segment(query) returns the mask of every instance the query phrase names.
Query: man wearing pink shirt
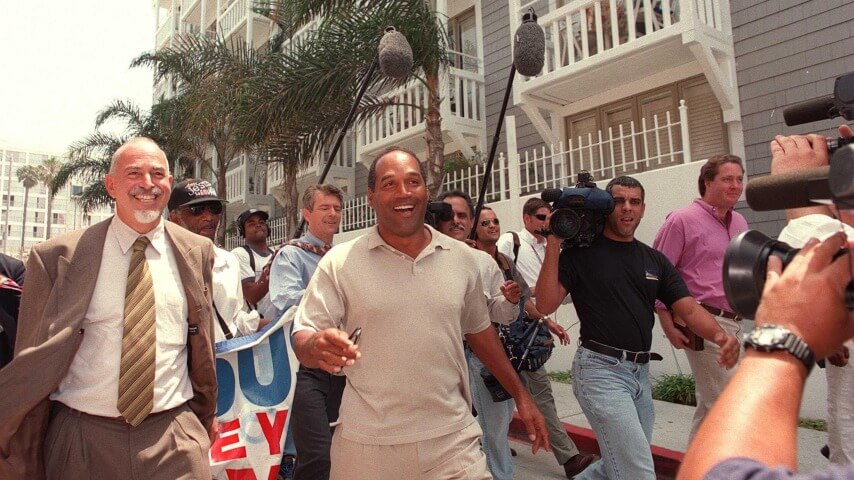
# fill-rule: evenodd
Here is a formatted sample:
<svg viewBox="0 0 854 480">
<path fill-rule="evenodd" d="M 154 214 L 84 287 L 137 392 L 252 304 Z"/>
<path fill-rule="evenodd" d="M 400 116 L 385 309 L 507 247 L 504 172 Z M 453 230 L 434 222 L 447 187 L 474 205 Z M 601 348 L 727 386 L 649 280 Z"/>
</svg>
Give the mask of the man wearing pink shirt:
<svg viewBox="0 0 854 480">
<path fill-rule="evenodd" d="M 741 330 L 741 318 L 733 313 L 724 293 L 722 277 L 722 269 L 725 252 L 730 240 L 747 229 L 747 223 L 743 216 L 732 209 L 742 195 L 744 171 L 740 157 L 730 155 L 717 155 L 709 159 L 701 169 L 698 181 L 700 197 L 689 205 L 669 214 L 656 236 L 653 247 L 663 253 L 674 265 L 685 282 L 692 296 L 711 313 L 726 332 L 737 337 Z M 663 304 L 657 303 L 656 308 L 663 330 L 675 348 L 685 349 L 695 379 L 697 407 L 694 416 L 691 437 L 695 434 L 704 417 L 726 385 L 734 370 L 721 369 L 717 364 L 718 346 L 706 341 L 702 350 L 691 350 L 688 337 L 673 324 L 682 322 L 666 309 Z"/>
</svg>

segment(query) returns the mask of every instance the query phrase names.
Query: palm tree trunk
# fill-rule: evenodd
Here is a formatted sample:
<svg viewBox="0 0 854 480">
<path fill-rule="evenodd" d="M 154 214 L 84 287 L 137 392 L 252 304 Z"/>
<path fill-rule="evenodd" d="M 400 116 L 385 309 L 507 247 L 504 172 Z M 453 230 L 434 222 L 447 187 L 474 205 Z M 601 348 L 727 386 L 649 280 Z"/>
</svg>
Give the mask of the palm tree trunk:
<svg viewBox="0 0 854 480">
<path fill-rule="evenodd" d="M 28 204 L 28 199 L 30 188 L 25 188 L 24 207 L 23 211 L 22 226 L 21 242 L 20 247 L 20 256 L 23 256 L 25 242 L 26 226 L 26 220 Z"/>
<path fill-rule="evenodd" d="M 217 187 L 219 198 L 227 200 L 227 182 L 226 177 L 228 165 L 222 161 L 220 156 L 217 168 Z M 217 244 L 224 247 L 225 245 L 225 222 L 221 216 L 219 227 L 217 231 Z"/>
<path fill-rule="evenodd" d="M 430 93 L 425 121 L 426 125 L 425 132 L 427 147 L 427 185 L 431 198 L 435 198 L 441 189 L 443 177 L 444 153 L 444 142 L 442 134 L 442 121 L 440 109 L 441 99 L 439 95 L 439 76 L 436 72 L 425 75 L 425 80 Z"/>
</svg>

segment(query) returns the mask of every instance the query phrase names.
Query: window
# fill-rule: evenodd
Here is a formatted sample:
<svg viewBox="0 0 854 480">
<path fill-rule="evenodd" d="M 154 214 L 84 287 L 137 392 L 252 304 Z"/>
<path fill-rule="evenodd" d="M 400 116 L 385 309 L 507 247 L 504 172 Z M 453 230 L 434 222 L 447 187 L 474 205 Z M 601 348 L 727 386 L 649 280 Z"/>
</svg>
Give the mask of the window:
<svg viewBox="0 0 854 480">
<path fill-rule="evenodd" d="M 53 213 L 52 216 L 52 223 L 55 224 L 65 224 L 65 215 L 61 213 Z"/>
<path fill-rule="evenodd" d="M 15 197 L 14 195 L 8 196 L 8 200 L 6 194 L 3 194 L 2 198 L 3 204 L 3 206 L 9 205 L 7 206 L 11 207 L 15 206 Z"/>
<path fill-rule="evenodd" d="M 479 62 L 478 49 L 478 44 L 475 13 L 474 8 L 470 8 L 462 13 L 450 19 L 448 26 L 451 55 L 452 55 L 451 62 L 454 67 L 474 72 L 478 71 Z"/>
<path fill-rule="evenodd" d="M 715 154 L 728 152 L 728 140 L 720 106 L 711 89 L 704 77 L 695 77 L 669 85 L 570 116 L 566 120 L 567 144 L 571 154 L 573 173 L 583 169 L 591 171 L 597 179 L 609 178 L 615 175 L 636 173 L 683 162 L 682 141 L 682 131 L 678 107 L 680 99 L 684 99 L 688 108 L 688 129 L 691 141 L 691 160 L 703 160 Z"/>
</svg>

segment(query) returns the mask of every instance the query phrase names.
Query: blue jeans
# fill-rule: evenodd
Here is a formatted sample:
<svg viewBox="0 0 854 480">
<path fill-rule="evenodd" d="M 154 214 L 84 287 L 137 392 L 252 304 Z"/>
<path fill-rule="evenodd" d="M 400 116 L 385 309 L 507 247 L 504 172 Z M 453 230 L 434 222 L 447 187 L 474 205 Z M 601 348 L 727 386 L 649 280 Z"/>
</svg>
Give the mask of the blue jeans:
<svg viewBox="0 0 854 480">
<path fill-rule="evenodd" d="M 573 391 L 596 436 L 603 457 L 575 478 L 584 479 L 637 480 L 656 479 L 650 446 L 654 421 L 654 412 L 649 379 L 649 364 L 642 365 L 593 352 L 579 346 L 572 365 Z"/>
<path fill-rule="evenodd" d="M 469 373 L 469 380 L 473 403 L 478 414 L 476 418 L 483 431 L 482 448 L 486 457 L 487 465 L 495 480 L 512 480 L 515 472 L 515 466 L 512 460 L 508 437 L 509 427 L 515 406 L 513 399 L 501 402 L 494 402 L 487 389 L 480 374 L 483 364 L 470 349 L 466 348 L 465 352 Z"/>
</svg>

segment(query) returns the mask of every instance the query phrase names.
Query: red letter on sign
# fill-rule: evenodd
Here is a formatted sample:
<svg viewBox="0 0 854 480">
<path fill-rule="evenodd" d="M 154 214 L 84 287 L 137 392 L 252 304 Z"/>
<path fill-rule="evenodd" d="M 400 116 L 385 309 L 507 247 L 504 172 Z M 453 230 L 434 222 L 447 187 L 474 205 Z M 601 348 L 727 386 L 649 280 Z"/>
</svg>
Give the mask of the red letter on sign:
<svg viewBox="0 0 854 480">
<path fill-rule="evenodd" d="M 238 470 L 226 469 L 226 473 L 229 480 L 257 480 L 252 468 L 248 469 L 242 469 Z M 268 480 L 275 480 L 279 469 L 279 464 L 271 466 L 268 474 Z"/>
<path fill-rule="evenodd" d="M 238 459 L 246 457 L 246 449 L 243 445 L 237 448 L 226 448 L 240 443 L 239 431 L 240 427 L 239 418 L 232 421 L 219 424 L 219 431 L 215 440 L 211 448 L 211 458 L 216 462 Z"/>
<path fill-rule="evenodd" d="M 287 410 L 276 411 L 274 423 L 271 426 L 269 418 L 266 412 L 257 412 L 256 414 L 260 425 L 268 443 L 270 455 L 277 455 L 281 454 L 281 439 L 285 424 L 288 412 Z"/>
</svg>

